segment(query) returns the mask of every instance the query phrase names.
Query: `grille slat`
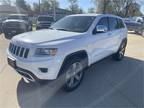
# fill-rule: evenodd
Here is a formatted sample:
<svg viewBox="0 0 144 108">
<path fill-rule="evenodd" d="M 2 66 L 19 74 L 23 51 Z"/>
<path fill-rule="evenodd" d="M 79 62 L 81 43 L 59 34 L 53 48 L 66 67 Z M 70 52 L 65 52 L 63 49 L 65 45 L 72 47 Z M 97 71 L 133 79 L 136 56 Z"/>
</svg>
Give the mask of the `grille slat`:
<svg viewBox="0 0 144 108">
<path fill-rule="evenodd" d="M 9 50 L 11 51 L 12 45 L 10 42 Z"/>
<path fill-rule="evenodd" d="M 20 57 L 23 57 L 24 49 L 22 46 L 20 53 Z"/>
<path fill-rule="evenodd" d="M 12 53 L 14 54 L 15 46 L 14 44 L 13 47 Z"/>
<path fill-rule="evenodd" d="M 14 54 L 16 54 L 17 46 L 15 46 L 14 49 Z"/>
<path fill-rule="evenodd" d="M 29 48 L 25 48 L 21 46 L 13 45 L 15 44 L 10 43 L 9 50 L 11 53 L 15 55 L 20 57 L 27 58 L 29 53 L 30 48 L 29 50 Z"/>
<path fill-rule="evenodd" d="M 18 46 L 16 54 L 18 56 L 19 55 L 20 47 Z"/>
<path fill-rule="evenodd" d="M 27 58 L 28 56 L 29 51 L 28 47 L 25 51 L 24 58 Z"/>
<path fill-rule="evenodd" d="M 14 46 L 12 43 L 12 47 L 11 52 L 13 52 Z"/>
</svg>

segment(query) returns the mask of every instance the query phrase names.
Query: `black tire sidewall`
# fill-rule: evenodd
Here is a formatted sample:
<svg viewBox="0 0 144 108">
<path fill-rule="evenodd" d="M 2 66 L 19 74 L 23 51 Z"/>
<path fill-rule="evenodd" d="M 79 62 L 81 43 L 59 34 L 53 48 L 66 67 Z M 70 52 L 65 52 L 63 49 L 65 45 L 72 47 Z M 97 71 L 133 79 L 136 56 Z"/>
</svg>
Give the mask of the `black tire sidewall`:
<svg viewBox="0 0 144 108">
<path fill-rule="evenodd" d="M 141 33 L 142 37 L 144 37 L 144 31 L 143 29 Z"/>
<path fill-rule="evenodd" d="M 11 39 L 12 37 L 12 35 L 7 34 L 9 33 L 4 33 L 6 39 Z"/>
<path fill-rule="evenodd" d="M 122 42 L 120 46 L 118 51 L 116 52 L 118 53 L 113 54 L 113 59 L 119 61 L 120 61 L 124 58 L 125 50 L 124 51 L 123 57 L 122 55 L 120 58 L 120 52 L 122 48 L 123 45 L 126 50 L 126 48 L 127 42 Z"/>
</svg>

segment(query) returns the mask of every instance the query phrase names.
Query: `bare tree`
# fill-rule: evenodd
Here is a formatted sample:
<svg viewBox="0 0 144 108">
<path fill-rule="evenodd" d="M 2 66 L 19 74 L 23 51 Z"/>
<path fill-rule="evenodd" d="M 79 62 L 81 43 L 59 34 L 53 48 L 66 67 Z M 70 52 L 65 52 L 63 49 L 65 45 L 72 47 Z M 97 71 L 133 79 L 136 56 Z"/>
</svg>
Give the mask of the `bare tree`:
<svg viewBox="0 0 144 108">
<path fill-rule="evenodd" d="M 140 5 L 137 5 L 139 4 L 135 1 L 137 0 L 112 0 L 112 5 L 114 9 L 114 13 L 117 15 L 119 15 L 123 17 L 125 17 L 137 15 L 141 15 L 140 9 Z"/>
<path fill-rule="evenodd" d="M 11 5 L 11 0 L 0 0 L 0 3 L 3 5 Z"/>
<path fill-rule="evenodd" d="M 68 9 L 74 13 L 83 13 L 83 10 L 79 7 L 78 2 L 78 0 L 68 0 L 69 4 L 70 4 Z"/>
<path fill-rule="evenodd" d="M 95 13 L 95 8 L 89 8 L 88 11 L 88 13 Z"/>
<path fill-rule="evenodd" d="M 141 15 L 140 8 L 141 7 L 137 4 L 136 0 L 91 0 L 93 1 L 96 6 L 97 4 L 97 12 L 100 13 L 110 13 L 124 17 L 132 16 L 137 15 Z"/>
<path fill-rule="evenodd" d="M 107 10 L 111 1 L 112 0 L 92 0 L 93 4 L 94 2 L 95 7 L 97 7 L 97 13 L 107 13 Z"/>
</svg>

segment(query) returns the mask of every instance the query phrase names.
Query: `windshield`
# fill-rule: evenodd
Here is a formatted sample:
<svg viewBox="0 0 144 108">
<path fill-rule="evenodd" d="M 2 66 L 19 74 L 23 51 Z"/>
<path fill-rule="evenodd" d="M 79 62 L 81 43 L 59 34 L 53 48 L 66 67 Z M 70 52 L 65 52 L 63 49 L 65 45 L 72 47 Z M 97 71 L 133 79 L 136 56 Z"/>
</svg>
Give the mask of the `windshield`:
<svg viewBox="0 0 144 108">
<path fill-rule="evenodd" d="M 17 19 L 24 20 L 28 21 L 28 17 L 26 16 L 10 16 L 6 19 Z"/>
<path fill-rule="evenodd" d="M 54 24 L 49 28 L 54 29 L 67 31 L 78 32 L 83 33 L 81 32 L 86 32 L 88 30 L 95 18 L 94 16 L 69 16 L 67 17 L 66 17 L 60 20 Z"/>
<path fill-rule="evenodd" d="M 54 21 L 53 17 L 38 17 L 38 21 L 52 21 L 50 22 Z"/>
</svg>

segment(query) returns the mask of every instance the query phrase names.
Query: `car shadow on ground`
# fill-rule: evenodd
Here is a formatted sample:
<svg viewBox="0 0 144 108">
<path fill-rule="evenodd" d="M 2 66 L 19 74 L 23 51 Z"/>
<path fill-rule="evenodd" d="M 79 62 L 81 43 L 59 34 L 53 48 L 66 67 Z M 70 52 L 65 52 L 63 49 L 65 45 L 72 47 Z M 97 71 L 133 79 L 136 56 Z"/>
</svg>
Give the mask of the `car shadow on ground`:
<svg viewBox="0 0 144 108">
<path fill-rule="evenodd" d="M 37 84 L 39 83 L 27 84 L 22 81 L 24 80 L 20 80 L 17 87 L 17 95 L 18 103 L 21 108 L 53 108 L 51 107 L 57 108 L 84 107 L 138 107 L 143 107 L 143 85 L 142 83 L 144 78 L 143 74 L 144 70 L 143 65 L 144 65 L 144 61 L 128 57 L 125 57 L 124 60 L 119 62 L 111 60 L 111 56 L 93 65 L 86 71 L 84 79 L 82 83 L 79 88 L 72 92 L 68 93 L 64 92 L 61 88 L 61 86 L 60 81 L 49 82 L 48 84 L 43 85 Z"/>
</svg>

